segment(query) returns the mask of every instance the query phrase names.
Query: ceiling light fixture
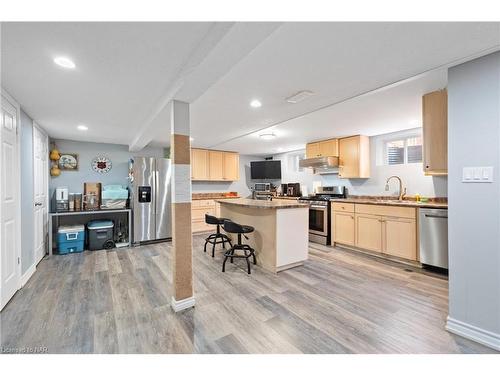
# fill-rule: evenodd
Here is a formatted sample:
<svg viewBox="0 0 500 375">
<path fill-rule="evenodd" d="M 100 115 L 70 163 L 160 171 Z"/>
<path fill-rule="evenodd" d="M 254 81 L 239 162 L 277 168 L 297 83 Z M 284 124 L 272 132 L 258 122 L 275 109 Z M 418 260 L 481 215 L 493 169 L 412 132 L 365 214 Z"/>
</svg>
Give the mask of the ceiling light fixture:
<svg viewBox="0 0 500 375">
<path fill-rule="evenodd" d="M 69 69 L 74 69 L 76 66 L 74 62 L 70 59 L 66 57 L 61 56 L 59 57 L 54 58 L 54 63 L 64 68 Z"/>
<path fill-rule="evenodd" d="M 271 140 L 275 138 L 277 136 L 273 133 L 264 133 L 259 135 L 261 139 L 266 140 Z"/>
<path fill-rule="evenodd" d="M 262 105 L 261 101 L 260 101 L 256 99 L 255 99 L 250 102 L 250 106 L 254 108 L 258 108 L 262 106 Z"/>
<path fill-rule="evenodd" d="M 311 91 L 307 90 L 302 90 L 304 91 L 300 91 L 289 97 L 285 98 L 286 102 L 293 104 L 296 104 L 315 94 Z"/>
<path fill-rule="evenodd" d="M 82 125 L 78 125 L 77 128 L 78 130 L 83 131 L 89 130 L 87 129 L 89 128 L 85 125 L 81 124 Z"/>
</svg>

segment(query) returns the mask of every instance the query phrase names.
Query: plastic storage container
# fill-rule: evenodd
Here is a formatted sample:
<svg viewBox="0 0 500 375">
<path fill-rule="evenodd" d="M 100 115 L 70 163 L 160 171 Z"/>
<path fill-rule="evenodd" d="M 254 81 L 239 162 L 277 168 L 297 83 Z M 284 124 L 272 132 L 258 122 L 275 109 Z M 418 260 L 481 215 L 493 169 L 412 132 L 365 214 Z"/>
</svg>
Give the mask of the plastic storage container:
<svg viewBox="0 0 500 375">
<path fill-rule="evenodd" d="M 73 225 L 71 226 L 61 226 L 58 228 L 57 239 L 57 248 L 59 254 L 66 254 L 70 253 L 81 252 L 84 250 L 85 236 L 85 229 L 83 225 Z"/>
<path fill-rule="evenodd" d="M 90 250 L 96 250 L 113 248 L 115 246 L 114 241 L 114 223 L 110 220 L 94 220 L 96 221 L 91 221 L 87 224 L 88 234 L 88 245 Z"/>
</svg>

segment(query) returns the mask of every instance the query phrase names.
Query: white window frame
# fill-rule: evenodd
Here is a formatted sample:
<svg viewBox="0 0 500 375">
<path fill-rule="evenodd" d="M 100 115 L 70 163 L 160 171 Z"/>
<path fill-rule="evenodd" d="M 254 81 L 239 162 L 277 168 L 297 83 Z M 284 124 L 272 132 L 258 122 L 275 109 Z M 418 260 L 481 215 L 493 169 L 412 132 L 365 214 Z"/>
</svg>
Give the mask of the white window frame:
<svg viewBox="0 0 500 375">
<path fill-rule="evenodd" d="M 412 138 L 423 137 L 423 133 L 416 133 L 403 135 L 403 136 L 394 137 L 383 140 L 383 157 L 384 165 L 389 166 L 402 165 L 423 163 L 423 152 L 422 155 L 422 160 L 418 162 L 412 163 L 408 163 L 408 139 Z M 404 159 L 403 163 L 399 164 L 388 164 L 388 156 L 387 147 L 388 143 L 395 142 L 398 141 L 404 141 Z"/>
</svg>

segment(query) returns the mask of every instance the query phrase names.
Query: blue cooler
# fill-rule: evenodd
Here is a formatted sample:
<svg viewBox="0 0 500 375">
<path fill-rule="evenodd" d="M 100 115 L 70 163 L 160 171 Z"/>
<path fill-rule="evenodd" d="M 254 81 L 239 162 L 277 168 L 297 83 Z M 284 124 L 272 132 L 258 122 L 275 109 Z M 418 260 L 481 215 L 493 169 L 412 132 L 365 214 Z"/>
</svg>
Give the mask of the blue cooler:
<svg viewBox="0 0 500 375">
<path fill-rule="evenodd" d="M 85 229 L 84 225 L 73 225 L 71 226 L 61 226 L 58 228 L 57 239 L 57 246 L 59 254 L 66 254 L 70 253 L 81 252 L 84 250 L 85 234 Z"/>
</svg>

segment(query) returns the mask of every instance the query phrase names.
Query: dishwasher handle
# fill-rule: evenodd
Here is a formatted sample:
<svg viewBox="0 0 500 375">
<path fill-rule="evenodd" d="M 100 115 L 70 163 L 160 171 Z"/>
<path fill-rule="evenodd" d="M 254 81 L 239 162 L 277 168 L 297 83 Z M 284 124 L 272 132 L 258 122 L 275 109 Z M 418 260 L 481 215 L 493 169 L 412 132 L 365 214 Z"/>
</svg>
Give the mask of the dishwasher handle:
<svg viewBox="0 0 500 375">
<path fill-rule="evenodd" d="M 433 214 L 425 214 L 425 217 L 430 218 L 439 218 L 446 219 L 448 218 L 447 214 L 446 216 Z"/>
</svg>

